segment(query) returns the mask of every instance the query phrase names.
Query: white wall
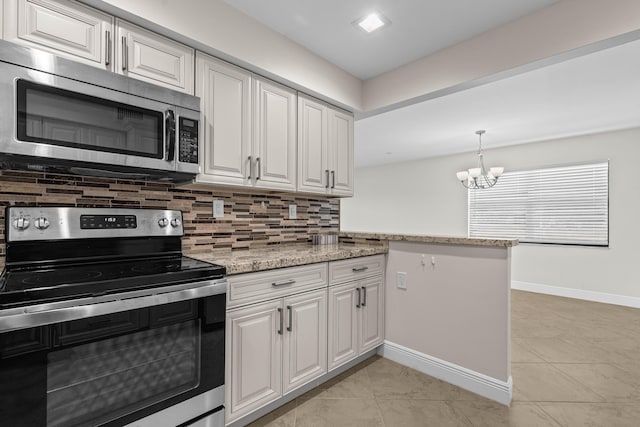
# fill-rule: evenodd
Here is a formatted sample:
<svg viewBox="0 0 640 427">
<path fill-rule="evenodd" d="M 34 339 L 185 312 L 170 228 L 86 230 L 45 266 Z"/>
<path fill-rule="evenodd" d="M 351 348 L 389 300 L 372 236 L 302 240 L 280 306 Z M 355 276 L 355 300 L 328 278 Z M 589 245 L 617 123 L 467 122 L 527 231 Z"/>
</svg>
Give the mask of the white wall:
<svg viewBox="0 0 640 427">
<path fill-rule="evenodd" d="M 479 84 L 482 79 L 492 76 L 489 80 L 494 80 L 501 72 L 509 75 L 559 61 L 621 43 L 612 38 L 637 39 L 639 26 L 637 17 L 640 13 L 640 3 L 636 0 L 562 0 L 554 4 L 499 27 L 378 76 L 365 81 L 363 93 L 363 110 L 369 112 L 388 110 L 392 106 L 406 105 L 436 96 L 442 92 L 452 92 Z"/>
<path fill-rule="evenodd" d="M 120 0 L 82 0 L 84 3 L 121 17 L 216 56 L 278 81 L 349 109 L 361 109 L 362 82 L 338 67 L 251 18 L 221 0 L 152 0 L 142 1 Z"/>
<path fill-rule="evenodd" d="M 510 248 L 427 244 L 414 242 L 390 242 L 386 271 L 385 304 L 385 339 L 415 351 L 440 359 L 505 382 L 510 378 L 510 343 L 509 324 L 510 320 L 509 257 Z M 406 272 L 406 289 L 397 289 L 396 284 L 396 272 Z M 422 265 L 424 255 L 428 261 L 426 266 Z"/>
<path fill-rule="evenodd" d="M 508 170 L 521 170 L 566 164 L 610 159 L 609 208 L 610 247 L 604 248 L 522 244 L 512 249 L 512 277 L 513 281 L 640 298 L 640 271 L 637 267 L 640 238 L 640 181 L 637 170 L 640 159 L 640 128 L 515 146 L 485 151 L 486 166 L 503 165 Z M 467 194 L 455 177 L 455 172 L 474 166 L 476 161 L 474 152 L 376 167 L 357 169 L 355 175 L 355 196 L 341 201 L 341 229 L 347 231 L 387 232 L 467 236 Z"/>
<path fill-rule="evenodd" d="M 296 43 L 270 29 L 221 0 L 80 0 L 80 1 L 191 45 L 206 52 L 353 111 L 358 110 L 372 114 L 438 96 L 480 84 L 485 79 L 491 80 L 524 71 L 526 67 L 536 68 L 542 66 L 543 61 L 554 62 L 622 43 L 612 38 L 636 39 L 640 37 L 637 17 L 640 12 L 640 2 L 634 0 L 564 0 L 500 27 L 363 82 Z"/>
</svg>

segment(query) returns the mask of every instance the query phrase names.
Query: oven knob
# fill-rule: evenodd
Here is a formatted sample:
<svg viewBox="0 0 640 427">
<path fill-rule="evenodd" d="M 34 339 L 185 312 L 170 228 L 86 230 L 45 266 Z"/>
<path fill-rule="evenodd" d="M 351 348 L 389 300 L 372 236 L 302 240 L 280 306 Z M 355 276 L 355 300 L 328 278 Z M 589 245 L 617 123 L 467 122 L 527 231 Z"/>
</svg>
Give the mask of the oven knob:
<svg viewBox="0 0 640 427">
<path fill-rule="evenodd" d="M 50 225 L 50 223 L 47 218 L 43 217 L 40 217 L 35 220 L 34 225 L 37 229 L 42 230 L 47 229 Z"/>
<path fill-rule="evenodd" d="M 177 218 L 173 218 L 171 221 L 171 226 L 175 228 L 181 225 L 181 220 Z"/>
<path fill-rule="evenodd" d="M 158 220 L 158 225 L 162 228 L 166 227 L 169 223 L 169 220 L 166 218 L 162 218 Z"/>
<path fill-rule="evenodd" d="M 30 224 L 29 220 L 27 218 L 20 216 L 13 220 L 12 223 L 14 227 L 15 228 L 20 231 L 22 231 L 28 228 Z"/>
</svg>

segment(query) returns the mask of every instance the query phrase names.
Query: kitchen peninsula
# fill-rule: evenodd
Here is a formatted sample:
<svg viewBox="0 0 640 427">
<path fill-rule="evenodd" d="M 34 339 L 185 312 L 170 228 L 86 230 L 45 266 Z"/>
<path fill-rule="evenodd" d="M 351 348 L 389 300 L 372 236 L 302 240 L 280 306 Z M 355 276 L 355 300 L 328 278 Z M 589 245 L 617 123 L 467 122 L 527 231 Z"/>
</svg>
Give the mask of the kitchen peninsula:
<svg viewBox="0 0 640 427">
<path fill-rule="evenodd" d="M 388 248 L 385 278 L 385 343 L 379 351 L 383 356 L 506 405 L 511 402 L 512 386 L 510 367 L 510 290 L 511 248 L 519 243 L 515 240 L 371 233 L 355 233 L 341 232 L 342 242 L 387 242 Z"/>
<path fill-rule="evenodd" d="M 194 256 L 202 260 L 225 265 L 229 274 L 227 348 L 228 372 L 227 421 L 239 426 L 259 417 L 376 353 L 506 405 L 511 402 L 512 386 L 510 367 L 510 250 L 518 241 L 455 237 L 341 232 L 335 245 L 284 244 L 241 250 L 218 250 Z M 265 376 L 264 371 L 273 374 L 273 367 L 266 366 L 254 371 L 265 359 L 286 359 L 276 363 L 283 371 L 274 376 Z M 305 344 L 298 348 L 295 361 L 291 348 L 297 339 Z M 284 341 L 283 348 L 274 350 L 271 342 L 280 339 Z M 306 331 L 290 338 L 287 334 L 290 329 Z M 264 378 L 264 383 L 256 382 L 255 378 Z"/>
</svg>

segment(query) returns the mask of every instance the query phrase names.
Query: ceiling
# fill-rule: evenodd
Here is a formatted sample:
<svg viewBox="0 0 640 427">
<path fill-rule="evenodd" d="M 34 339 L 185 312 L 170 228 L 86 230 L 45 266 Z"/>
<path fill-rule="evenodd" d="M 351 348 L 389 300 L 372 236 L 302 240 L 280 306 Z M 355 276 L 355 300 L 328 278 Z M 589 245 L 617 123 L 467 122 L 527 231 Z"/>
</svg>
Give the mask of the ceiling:
<svg viewBox="0 0 640 427">
<path fill-rule="evenodd" d="M 640 126 L 640 45 L 640 41 L 632 41 L 621 45 L 454 93 L 358 120 L 355 125 L 355 154 L 356 168 L 477 150 L 476 129 L 487 129 L 482 143 L 485 149 Z M 273 0 L 265 1 L 243 0 L 224 0 L 254 18 L 356 76 L 365 79 L 390 70 L 515 19 L 556 2 L 549 0 L 391 0 Z M 393 22 L 388 28 L 368 35 L 354 27 L 351 22 L 367 14 L 372 8 L 381 12 Z"/>
<path fill-rule="evenodd" d="M 559 0 L 335 0 L 271 0 L 267 1 L 245 0 L 224 0 L 229 4 L 357 77 L 364 80 L 386 72 L 521 17 L 554 3 Z M 373 12 L 381 12 L 392 24 L 368 35 L 350 23 Z"/>
<path fill-rule="evenodd" d="M 361 167 L 476 150 L 478 141 L 475 131 L 481 129 L 488 131 L 483 137 L 483 148 L 488 149 L 497 147 L 636 127 L 640 127 L 640 40 L 614 47 L 484 85 L 356 121 L 355 128 L 356 166 Z"/>
</svg>

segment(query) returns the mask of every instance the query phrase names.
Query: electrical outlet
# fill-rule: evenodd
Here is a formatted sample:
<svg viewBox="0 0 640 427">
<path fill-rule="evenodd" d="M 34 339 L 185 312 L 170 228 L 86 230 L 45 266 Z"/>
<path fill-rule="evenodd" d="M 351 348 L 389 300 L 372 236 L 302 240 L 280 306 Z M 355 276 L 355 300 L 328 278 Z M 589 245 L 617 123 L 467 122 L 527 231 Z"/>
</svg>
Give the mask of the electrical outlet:
<svg viewBox="0 0 640 427">
<path fill-rule="evenodd" d="M 214 200 L 213 203 L 213 217 L 216 218 L 223 218 L 224 216 L 224 201 L 222 200 Z"/>
<path fill-rule="evenodd" d="M 297 219 L 297 205 L 293 204 L 289 205 L 289 219 Z"/>
<path fill-rule="evenodd" d="M 405 272 L 397 272 L 396 275 L 397 288 L 402 289 L 407 289 L 407 273 Z"/>
</svg>

